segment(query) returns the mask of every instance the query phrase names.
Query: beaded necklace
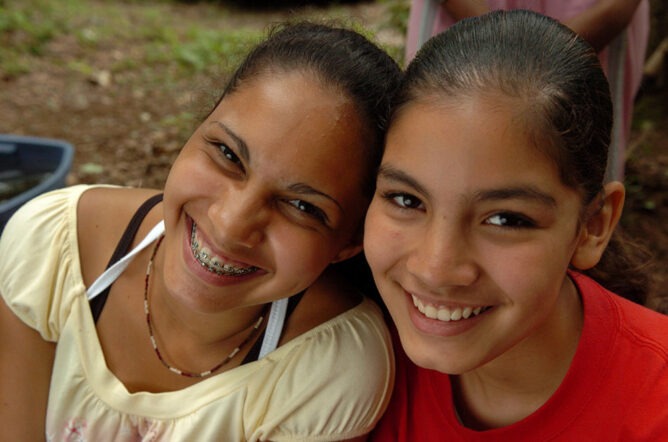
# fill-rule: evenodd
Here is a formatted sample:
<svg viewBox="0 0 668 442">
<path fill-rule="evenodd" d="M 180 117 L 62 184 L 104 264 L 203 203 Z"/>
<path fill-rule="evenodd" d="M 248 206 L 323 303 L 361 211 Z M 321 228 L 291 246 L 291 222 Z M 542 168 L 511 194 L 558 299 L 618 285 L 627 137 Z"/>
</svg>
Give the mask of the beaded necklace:
<svg viewBox="0 0 668 442">
<path fill-rule="evenodd" d="M 189 372 L 176 368 L 165 361 L 157 345 L 157 342 L 154 336 L 149 305 L 149 282 L 154 259 L 161 243 L 164 238 L 163 234 L 157 241 L 150 258 L 147 267 L 145 279 L 144 298 L 144 307 L 150 340 L 155 353 L 162 364 L 164 366 L 172 372 L 185 377 L 194 378 L 202 378 L 210 375 L 217 371 L 234 358 L 241 348 L 246 344 L 254 337 L 262 323 L 266 312 L 266 307 L 253 326 L 252 330 L 243 342 L 238 346 L 221 362 L 210 369 L 200 373 Z"/>
</svg>

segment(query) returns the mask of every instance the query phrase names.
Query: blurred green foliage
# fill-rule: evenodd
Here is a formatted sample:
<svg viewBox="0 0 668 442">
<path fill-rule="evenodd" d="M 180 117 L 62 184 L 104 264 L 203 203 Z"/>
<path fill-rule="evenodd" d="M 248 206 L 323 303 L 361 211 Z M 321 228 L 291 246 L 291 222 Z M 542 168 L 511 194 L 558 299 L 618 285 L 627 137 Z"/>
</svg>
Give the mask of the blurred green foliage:
<svg viewBox="0 0 668 442">
<path fill-rule="evenodd" d="M 407 31 L 407 27 L 410 9 L 410 0 L 380 0 L 381 2 L 386 4 L 388 8 L 389 14 L 387 25 L 388 26 L 398 31 L 401 35 L 405 35 Z"/>
<path fill-rule="evenodd" d="M 72 8 L 76 7 L 78 0 L 63 0 L 62 4 L 45 0 L 18 1 L 2 0 L 0 4 L 0 71 L 6 76 L 15 76 L 30 70 L 29 57 L 42 55 L 46 44 L 55 36 L 69 31 L 67 16 Z"/>
<path fill-rule="evenodd" d="M 0 0 L 0 77 L 6 79 L 29 72 L 38 66 L 38 60 L 54 54 L 47 54 L 48 46 L 56 39 L 64 40 L 67 47 L 66 59 L 57 61 L 81 74 L 90 74 L 96 64 L 94 59 L 100 55 L 95 52 L 107 47 L 130 47 L 131 53 L 122 54 L 112 70 L 116 71 L 134 68 L 143 64 L 156 68 L 156 64 L 163 65 L 161 72 L 180 75 L 209 70 L 218 72 L 221 65 L 228 66 L 237 64 L 249 47 L 261 38 L 262 32 L 256 29 L 236 28 L 232 29 L 190 26 L 184 28 L 174 14 L 165 14 L 165 8 L 175 1 L 146 2 L 140 7 L 129 8 L 127 2 L 111 1 L 90 3 L 83 0 Z M 75 41 L 67 39 L 74 36 Z"/>
</svg>

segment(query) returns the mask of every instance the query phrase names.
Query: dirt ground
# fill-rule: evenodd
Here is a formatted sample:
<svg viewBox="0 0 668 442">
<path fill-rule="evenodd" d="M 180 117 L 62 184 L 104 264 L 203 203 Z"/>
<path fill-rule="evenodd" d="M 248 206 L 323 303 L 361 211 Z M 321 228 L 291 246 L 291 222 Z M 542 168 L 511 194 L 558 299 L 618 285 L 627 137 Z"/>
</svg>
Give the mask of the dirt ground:
<svg viewBox="0 0 668 442">
<path fill-rule="evenodd" d="M 185 77 L 173 76 L 167 81 L 160 80 L 147 69 L 113 70 L 113 66 L 124 58 L 141 62 L 142 52 L 129 41 L 107 42 L 92 49 L 70 34 L 65 33 L 51 40 L 40 58 L 34 59 L 35 68 L 23 74 L 0 76 L 0 132 L 63 139 L 69 141 L 77 150 L 68 183 L 108 183 L 135 186 L 161 187 L 172 161 L 199 117 L 208 110 L 212 99 L 222 86 L 224 77 L 200 73 Z M 628 164 L 627 179 L 629 195 L 622 226 L 629 234 L 647 246 L 655 254 L 653 272 L 656 277 L 656 292 L 647 304 L 668 313 L 668 304 L 658 307 L 663 295 L 668 296 L 665 288 L 668 281 L 668 125 L 668 115 L 665 111 L 652 119 L 652 124 L 642 124 L 633 134 L 633 152 Z M 160 6 L 162 13 L 176 17 L 181 22 L 209 23 L 213 26 L 239 26 L 261 28 L 288 15 L 289 11 L 271 10 L 259 12 L 236 10 L 212 17 L 211 5 L 173 3 Z M 391 45 L 401 45 L 401 36 L 385 27 L 387 3 L 363 3 L 340 6 L 348 14 L 375 31 L 379 39 Z M 649 103 L 659 95 L 667 103 L 666 86 L 649 88 L 645 93 Z M 83 58 L 93 70 L 73 70 L 71 61 Z M 131 17 L 140 6 L 129 1 L 125 12 Z M 309 10 L 309 14 L 319 14 L 317 8 Z"/>
</svg>

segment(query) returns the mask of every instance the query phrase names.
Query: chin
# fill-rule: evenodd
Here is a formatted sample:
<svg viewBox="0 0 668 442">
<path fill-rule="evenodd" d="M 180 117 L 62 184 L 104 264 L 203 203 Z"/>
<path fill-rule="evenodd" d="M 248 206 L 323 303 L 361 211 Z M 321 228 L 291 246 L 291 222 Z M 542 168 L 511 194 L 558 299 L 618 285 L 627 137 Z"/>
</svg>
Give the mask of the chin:
<svg viewBox="0 0 668 442">
<path fill-rule="evenodd" d="M 402 345 L 406 354 L 411 361 L 418 366 L 427 369 L 434 370 L 446 375 L 457 375 L 462 374 L 472 369 L 470 362 L 466 360 L 462 361 L 461 355 L 455 354 L 447 357 L 447 352 L 441 349 L 422 341 L 417 337 L 409 341 L 408 338 L 405 343 L 402 338 Z"/>
<path fill-rule="evenodd" d="M 407 352 L 408 357 L 413 363 L 422 368 L 433 370 L 441 373 L 446 375 L 459 374 L 458 370 L 454 369 L 449 365 L 440 360 L 436 360 L 432 357 L 426 356 L 422 354 L 411 354 Z"/>
</svg>

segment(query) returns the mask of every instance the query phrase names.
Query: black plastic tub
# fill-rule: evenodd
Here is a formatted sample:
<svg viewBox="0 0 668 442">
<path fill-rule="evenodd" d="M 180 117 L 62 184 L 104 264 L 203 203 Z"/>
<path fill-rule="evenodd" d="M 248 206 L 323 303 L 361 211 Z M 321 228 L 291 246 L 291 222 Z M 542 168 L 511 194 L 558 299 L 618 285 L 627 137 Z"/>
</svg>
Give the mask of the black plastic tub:
<svg viewBox="0 0 668 442">
<path fill-rule="evenodd" d="M 0 134 L 0 233 L 13 213 L 26 202 L 38 195 L 48 191 L 57 189 L 65 186 L 66 178 L 71 168 L 74 151 L 73 147 L 66 141 L 42 138 Z"/>
</svg>

